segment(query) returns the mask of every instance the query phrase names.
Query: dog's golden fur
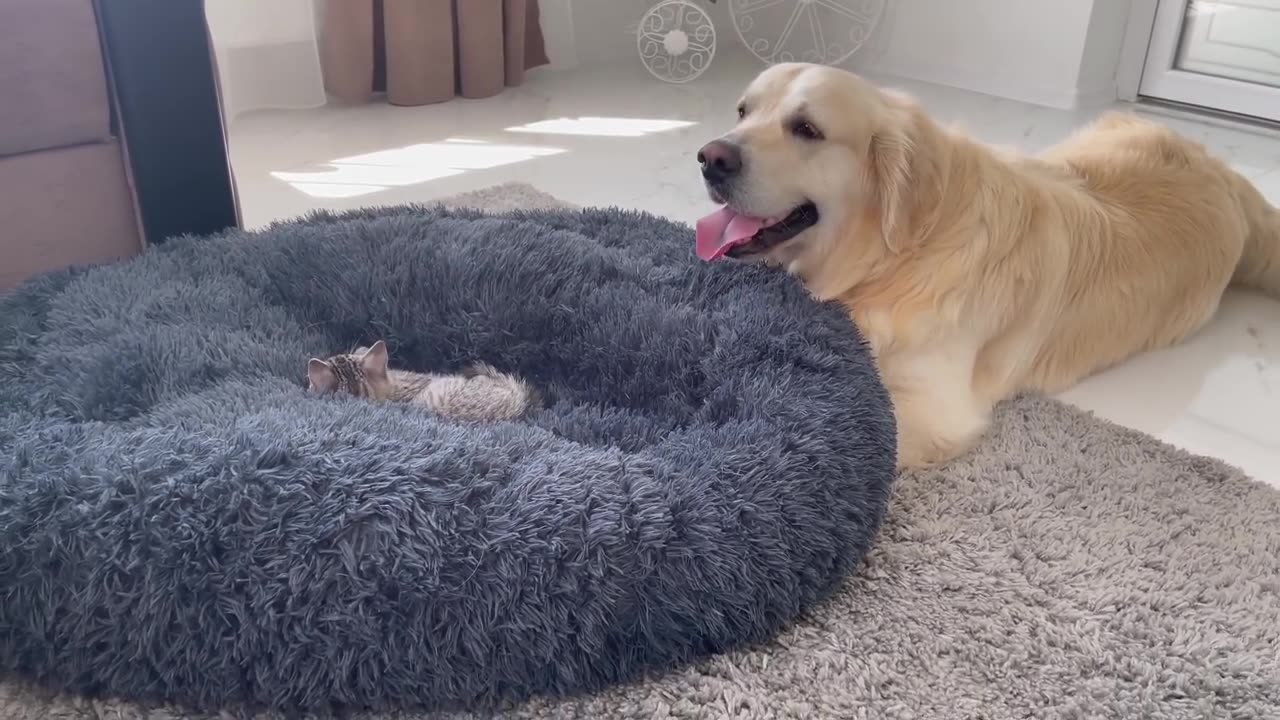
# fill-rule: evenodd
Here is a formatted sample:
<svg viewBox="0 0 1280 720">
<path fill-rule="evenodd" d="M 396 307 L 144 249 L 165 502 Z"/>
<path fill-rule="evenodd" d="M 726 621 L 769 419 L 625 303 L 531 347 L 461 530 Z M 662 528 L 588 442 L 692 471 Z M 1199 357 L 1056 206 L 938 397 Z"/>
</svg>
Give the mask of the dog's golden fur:
<svg viewBox="0 0 1280 720">
<path fill-rule="evenodd" d="M 999 151 L 937 124 L 908 97 L 884 91 L 843 70 L 791 63 L 768 68 L 744 93 L 741 123 L 725 137 L 743 150 L 743 170 L 728 201 L 737 211 L 761 217 L 779 216 L 809 199 L 822 216 L 817 225 L 770 252 L 768 258 L 801 277 L 816 297 L 843 301 L 867 339 L 894 401 L 899 425 L 899 464 L 917 466 L 947 460 L 965 451 L 985 430 L 993 404 L 1024 390 L 1055 392 L 1136 353 L 1173 344 L 1197 331 L 1212 317 L 1227 286 L 1235 283 L 1280 296 L 1280 215 L 1250 183 L 1199 145 L 1159 125 L 1125 113 L 1109 115 L 1034 159 Z M 823 136 L 815 140 L 790 133 L 798 117 L 813 124 Z"/>
</svg>

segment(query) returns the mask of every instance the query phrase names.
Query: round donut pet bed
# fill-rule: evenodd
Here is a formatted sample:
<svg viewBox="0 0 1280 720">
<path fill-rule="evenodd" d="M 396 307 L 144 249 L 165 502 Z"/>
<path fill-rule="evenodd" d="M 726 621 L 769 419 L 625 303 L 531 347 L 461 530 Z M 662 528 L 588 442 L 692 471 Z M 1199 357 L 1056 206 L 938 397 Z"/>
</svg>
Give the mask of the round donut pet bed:
<svg viewBox="0 0 1280 720">
<path fill-rule="evenodd" d="M 171 241 L 131 262 L 45 276 L 0 299 L 0 667 L 56 688 L 132 699 L 173 701 L 204 709 L 244 705 L 293 709 L 481 707 L 534 694 L 584 691 L 769 636 L 857 568 L 881 521 L 894 468 L 894 427 L 889 401 L 860 338 L 840 308 L 815 302 L 786 274 L 761 267 L 694 261 L 690 228 L 650 216 L 613 210 L 523 212 L 493 217 L 469 211 L 397 208 L 315 216 L 263 230 Z M 479 359 L 537 385 L 544 404 L 516 422 L 456 423 L 408 405 L 309 394 L 303 386 L 307 359 L 386 339 L 394 367 L 447 372 Z"/>
</svg>

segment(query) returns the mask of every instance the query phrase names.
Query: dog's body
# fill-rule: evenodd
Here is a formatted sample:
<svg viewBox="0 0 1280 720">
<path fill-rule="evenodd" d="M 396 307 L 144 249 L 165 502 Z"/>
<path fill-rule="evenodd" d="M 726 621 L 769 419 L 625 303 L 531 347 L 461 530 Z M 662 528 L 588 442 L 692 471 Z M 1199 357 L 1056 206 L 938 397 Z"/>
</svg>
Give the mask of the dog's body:
<svg viewBox="0 0 1280 720">
<path fill-rule="evenodd" d="M 881 91 L 844 71 L 805 65 L 778 65 L 764 72 L 745 93 L 738 128 L 700 153 L 713 198 L 727 203 L 733 218 L 796 218 L 793 208 L 811 206 L 817 221 L 770 239 L 772 220 L 758 221 L 767 228 L 746 240 L 720 225 L 700 229 L 699 253 L 762 257 L 800 276 L 815 296 L 845 302 L 872 349 L 899 417 L 899 465 L 920 467 L 964 452 L 985 430 L 993 404 L 1023 390 L 1058 391 L 1137 352 L 1171 345 L 1200 329 L 1214 314 L 1224 291 L 1233 282 L 1280 296 L 1280 215 L 1247 180 L 1167 128 L 1130 115 L 1110 115 L 1035 159 L 1001 153 L 937 125 L 909 99 Z"/>
</svg>

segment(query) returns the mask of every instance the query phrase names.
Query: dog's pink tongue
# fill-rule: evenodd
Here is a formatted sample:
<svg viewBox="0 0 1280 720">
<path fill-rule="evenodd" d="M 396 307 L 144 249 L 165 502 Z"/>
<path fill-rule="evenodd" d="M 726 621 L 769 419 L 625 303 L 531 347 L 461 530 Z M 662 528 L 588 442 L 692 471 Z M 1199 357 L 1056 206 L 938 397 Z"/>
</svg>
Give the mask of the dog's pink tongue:
<svg viewBox="0 0 1280 720">
<path fill-rule="evenodd" d="M 726 206 L 698 220 L 696 224 L 696 241 L 695 248 L 697 256 L 705 261 L 715 260 L 727 253 L 732 247 L 750 240 L 765 224 L 764 219 L 740 215 Z"/>
</svg>

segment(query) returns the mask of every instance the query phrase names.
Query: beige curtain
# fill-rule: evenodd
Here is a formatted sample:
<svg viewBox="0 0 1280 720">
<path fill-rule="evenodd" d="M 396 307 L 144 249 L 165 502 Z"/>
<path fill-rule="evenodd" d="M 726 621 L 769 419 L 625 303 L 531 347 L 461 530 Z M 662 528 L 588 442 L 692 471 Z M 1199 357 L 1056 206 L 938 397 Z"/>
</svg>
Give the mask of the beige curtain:
<svg viewBox="0 0 1280 720">
<path fill-rule="evenodd" d="M 320 54 L 326 92 L 338 100 L 349 103 L 368 102 L 376 92 L 385 91 L 388 102 L 398 105 L 420 105 L 445 101 L 454 97 L 481 98 L 498 94 L 504 87 L 522 84 L 527 69 L 548 63 L 539 22 L 537 0 L 328 0 L 324 7 L 320 35 Z"/>
</svg>

